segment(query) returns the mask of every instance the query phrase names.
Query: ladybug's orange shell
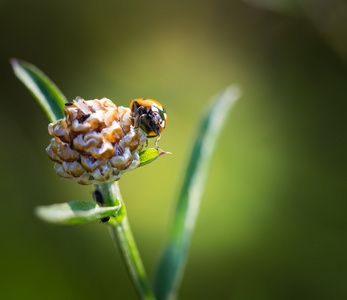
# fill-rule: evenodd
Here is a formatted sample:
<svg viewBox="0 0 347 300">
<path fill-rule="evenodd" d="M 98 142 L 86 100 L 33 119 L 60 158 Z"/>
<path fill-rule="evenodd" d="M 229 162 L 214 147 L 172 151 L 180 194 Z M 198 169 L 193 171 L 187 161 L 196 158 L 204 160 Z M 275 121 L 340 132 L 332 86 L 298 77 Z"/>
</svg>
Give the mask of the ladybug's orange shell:
<svg viewBox="0 0 347 300">
<path fill-rule="evenodd" d="M 151 107 L 153 104 L 157 106 L 163 107 L 162 104 L 155 100 L 148 98 L 137 98 L 139 99 L 135 99 L 131 101 L 130 106 L 131 107 L 133 106 L 133 102 L 135 101 L 141 106 L 147 107 Z"/>
<path fill-rule="evenodd" d="M 146 133 L 147 137 L 151 137 L 149 138 L 156 137 L 157 136 L 154 131 L 150 131 Z M 163 129 L 159 128 L 160 133 L 163 131 L 161 130 Z"/>
</svg>

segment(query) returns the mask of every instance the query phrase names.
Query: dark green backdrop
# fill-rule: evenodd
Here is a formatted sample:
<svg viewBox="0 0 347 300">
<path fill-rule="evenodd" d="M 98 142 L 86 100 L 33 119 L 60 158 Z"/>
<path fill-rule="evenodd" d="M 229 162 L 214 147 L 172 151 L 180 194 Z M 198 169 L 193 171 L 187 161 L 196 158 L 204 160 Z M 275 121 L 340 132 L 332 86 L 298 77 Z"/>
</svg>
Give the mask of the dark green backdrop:
<svg viewBox="0 0 347 300">
<path fill-rule="evenodd" d="M 47 132 L 47 119 L 31 96 L 13 75 L 8 60 L 13 56 L 34 63 L 56 82 L 69 99 L 80 96 L 86 99 L 108 97 L 118 105 L 127 106 L 133 98 L 150 97 L 164 103 L 168 113 L 168 126 L 159 142 L 162 148 L 173 153 L 146 167 L 124 175 L 120 182 L 133 230 L 147 270 L 150 275 L 163 244 L 190 148 L 195 124 L 202 109 L 212 95 L 234 82 L 242 86 L 243 94 L 225 127 L 214 160 L 191 248 L 180 299 L 272 299 L 347 299 L 346 111 L 347 81 L 347 12 L 345 2 L 336 0 L 302 1 L 236 0 L 168 1 L 113 0 L 85 1 L 1 0 L 0 4 L 1 180 L 2 217 L 0 227 L 0 299 L 67 299 L 136 299 L 136 295 L 120 259 L 113 246 L 106 227 L 96 222 L 81 226 L 57 227 L 40 222 L 33 214 L 34 206 L 66 201 L 91 199 L 92 187 L 86 187 L 58 178 L 44 150 L 50 138 Z"/>
</svg>

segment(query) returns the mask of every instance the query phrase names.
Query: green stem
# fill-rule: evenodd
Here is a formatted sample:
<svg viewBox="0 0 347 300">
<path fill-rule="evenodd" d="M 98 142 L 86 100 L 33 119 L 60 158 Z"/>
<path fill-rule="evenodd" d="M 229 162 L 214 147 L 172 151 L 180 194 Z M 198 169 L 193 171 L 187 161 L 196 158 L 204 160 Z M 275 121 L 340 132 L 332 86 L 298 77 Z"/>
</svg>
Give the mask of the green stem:
<svg viewBox="0 0 347 300">
<path fill-rule="evenodd" d="M 126 213 L 125 207 L 119 189 L 118 182 L 105 184 L 95 186 L 103 194 L 104 204 L 106 206 L 113 206 L 121 203 L 122 207 L 117 213 L 115 217 L 109 220 L 108 225 L 111 236 L 120 252 L 126 268 L 138 293 L 140 299 L 147 300 L 155 300 L 141 259 L 133 236 L 131 230 Z"/>
</svg>

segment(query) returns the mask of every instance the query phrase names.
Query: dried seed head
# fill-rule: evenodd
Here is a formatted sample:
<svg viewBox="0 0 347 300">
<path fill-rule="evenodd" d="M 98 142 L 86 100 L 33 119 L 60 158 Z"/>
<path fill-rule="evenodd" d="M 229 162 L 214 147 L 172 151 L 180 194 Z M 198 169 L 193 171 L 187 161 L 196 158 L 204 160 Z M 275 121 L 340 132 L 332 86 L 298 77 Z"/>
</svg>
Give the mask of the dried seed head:
<svg viewBox="0 0 347 300">
<path fill-rule="evenodd" d="M 46 151 L 51 160 L 55 162 L 55 170 L 59 176 L 70 179 L 74 179 L 81 184 L 88 184 L 114 181 L 119 179 L 124 172 L 134 169 L 139 166 L 139 153 L 143 147 L 146 137 L 142 131 L 134 128 L 130 109 L 123 107 L 118 107 L 110 100 L 105 98 L 86 101 L 80 98 L 76 98 L 73 102 L 66 105 L 64 110 L 65 118 L 61 119 L 54 123 L 49 124 L 48 129 L 49 134 L 53 137 Z"/>
</svg>

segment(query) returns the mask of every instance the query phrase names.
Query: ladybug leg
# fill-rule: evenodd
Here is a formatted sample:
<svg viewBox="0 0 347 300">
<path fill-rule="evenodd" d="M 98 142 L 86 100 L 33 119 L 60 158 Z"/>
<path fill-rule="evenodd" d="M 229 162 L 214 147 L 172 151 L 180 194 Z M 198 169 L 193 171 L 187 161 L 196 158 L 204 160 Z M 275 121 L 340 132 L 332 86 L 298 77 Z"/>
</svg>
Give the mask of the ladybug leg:
<svg viewBox="0 0 347 300">
<path fill-rule="evenodd" d="M 136 128 L 140 127 L 139 126 L 138 124 L 140 119 L 142 115 L 141 110 L 145 108 L 142 106 L 141 106 L 137 108 L 135 112 L 132 112 L 130 117 L 129 118 L 133 120 L 134 126 Z"/>
<path fill-rule="evenodd" d="M 155 148 L 158 149 L 159 149 L 158 144 L 159 139 L 160 141 L 161 136 L 159 133 L 158 136 L 155 142 Z"/>
<path fill-rule="evenodd" d="M 135 114 L 135 115 L 139 114 L 140 110 L 145 108 L 143 106 L 139 106 L 136 111 Z"/>
<path fill-rule="evenodd" d="M 139 128 L 141 126 L 141 122 L 142 118 L 146 115 L 141 115 L 137 121 L 137 127 L 135 123 L 135 128 Z"/>
<path fill-rule="evenodd" d="M 134 128 L 140 128 L 141 124 L 141 121 L 144 116 L 145 115 L 141 115 L 138 120 L 138 123 L 136 127 Z M 146 146 L 144 147 L 148 147 L 148 138 L 146 138 Z"/>
<path fill-rule="evenodd" d="M 134 119 L 135 127 L 136 128 L 140 127 L 140 125 L 135 124 L 137 123 L 141 124 L 140 121 L 143 115 L 142 113 L 141 115 L 141 110 L 145 108 L 142 106 L 140 106 L 136 109 L 135 113 L 133 113 L 131 117 L 129 118 Z M 138 120 L 137 117 L 139 116 L 140 116 Z"/>
</svg>

